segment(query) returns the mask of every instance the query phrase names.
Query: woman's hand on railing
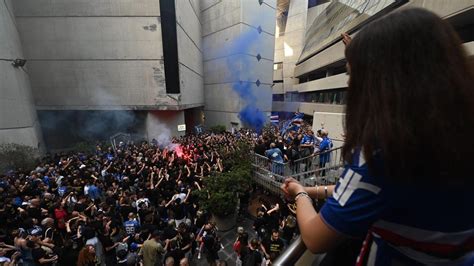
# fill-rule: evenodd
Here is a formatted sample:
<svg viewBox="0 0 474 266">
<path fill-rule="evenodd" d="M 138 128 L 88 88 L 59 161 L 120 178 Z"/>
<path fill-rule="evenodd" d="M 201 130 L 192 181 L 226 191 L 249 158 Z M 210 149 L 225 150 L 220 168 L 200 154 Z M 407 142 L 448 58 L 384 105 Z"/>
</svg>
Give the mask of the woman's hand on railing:
<svg viewBox="0 0 474 266">
<path fill-rule="evenodd" d="M 305 192 L 305 188 L 295 179 L 290 177 L 288 178 L 286 178 L 281 186 L 281 188 L 287 199 L 289 199 L 293 200 L 296 195 L 300 192 Z"/>
</svg>

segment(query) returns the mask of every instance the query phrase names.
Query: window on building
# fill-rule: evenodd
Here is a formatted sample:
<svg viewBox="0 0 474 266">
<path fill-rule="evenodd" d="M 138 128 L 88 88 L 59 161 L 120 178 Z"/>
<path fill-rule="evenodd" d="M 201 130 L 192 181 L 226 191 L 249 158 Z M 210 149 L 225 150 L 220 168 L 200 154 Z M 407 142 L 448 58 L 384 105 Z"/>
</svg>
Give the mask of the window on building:
<svg viewBox="0 0 474 266">
<path fill-rule="evenodd" d="M 345 73 L 347 72 L 346 65 L 346 61 L 347 60 L 343 59 L 315 70 L 299 77 L 299 83 L 303 83 L 328 77 L 331 76 L 340 74 Z"/>
<path fill-rule="evenodd" d="M 273 94 L 273 101 L 284 101 L 284 94 Z"/>
<path fill-rule="evenodd" d="M 347 71 L 346 66 L 344 61 L 344 64 L 337 66 L 332 69 L 331 70 L 330 75 L 327 76 L 329 76 L 336 75 L 344 73 L 348 72 Z"/>
<path fill-rule="evenodd" d="M 299 77 L 299 83 L 303 83 L 319 79 L 324 78 L 327 76 L 326 69 L 322 69 L 324 70 L 320 70 L 314 71 L 304 75 L 304 76 Z"/>
<path fill-rule="evenodd" d="M 301 100 L 301 102 L 319 103 L 326 104 L 345 104 L 346 102 L 346 89 L 332 89 L 334 90 L 318 91 L 300 93 L 299 97 Z"/>
<path fill-rule="evenodd" d="M 299 96 L 299 93 L 297 92 L 288 92 L 285 95 L 285 97 L 284 101 L 293 102 L 301 102 L 301 100 Z"/>
</svg>

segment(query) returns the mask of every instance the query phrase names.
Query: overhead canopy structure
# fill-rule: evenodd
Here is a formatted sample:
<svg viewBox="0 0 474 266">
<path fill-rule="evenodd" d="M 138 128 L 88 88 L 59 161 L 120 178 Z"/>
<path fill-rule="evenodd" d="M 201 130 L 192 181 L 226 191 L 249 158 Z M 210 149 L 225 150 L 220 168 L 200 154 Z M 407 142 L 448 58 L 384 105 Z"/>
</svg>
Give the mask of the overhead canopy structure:
<svg viewBox="0 0 474 266">
<path fill-rule="evenodd" d="M 363 25 L 371 20 L 384 14 L 388 11 L 406 2 L 406 0 L 341 0 L 337 1 L 332 1 L 326 9 L 316 17 L 311 25 L 307 28 L 305 38 L 305 45 L 299 58 L 297 64 L 302 62 L 329 46 L 335 42 L 341 39 L 340 35 L 345 32 L 352 32 L 357 30 Z"/>
</svg>

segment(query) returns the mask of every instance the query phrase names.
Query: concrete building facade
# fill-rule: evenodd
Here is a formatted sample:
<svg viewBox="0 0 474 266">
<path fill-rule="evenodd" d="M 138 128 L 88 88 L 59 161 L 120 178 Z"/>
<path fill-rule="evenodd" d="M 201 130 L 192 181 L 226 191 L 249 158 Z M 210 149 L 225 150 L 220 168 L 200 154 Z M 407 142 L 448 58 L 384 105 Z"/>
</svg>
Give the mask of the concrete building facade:
<svg viewBox="0 0 474 266">
<path fill-rule="evenodd" d="M 273 81 L 272 72 L 274 49 L 275 15 L 276 1 L 271 0 L 206 0 L 201 2 L 201 7 L 204 73 L 204 85 L 205 105 L 204 109 L 206 124 L 217 124 L 224 125 L 228 128 L 243 126 L 239 112 L 248 105 L 268 116 L 271 110 L 271 88 Z M 240 92 L 240 87 L 245 90 Z"/>
<path fill-rule="evenodd" d="M 125 132 L 151 139 L 160 134 L 166 126 L 173 135 L 185 134 L 177 126 L 186 125 L 188 131 L 205 122 L 206 126 L 221 124 L 230 128 L 231 122 L 242 125 L 238 113 L 247 103 L 248 99 L 239 97 L 233 90 L 232 83 L 247 82 L 252 83 L 250 92 L 259 100 L 254 103 L 262 112 L 269 113 L 271 109 L 271 96 L 275 11 L 275 1 L 243 0 L 235 1 L 213 0 L 179 0 L 169 1 L 145 0 L 141 1 L 127 0 L 108 1 L 104 0 L 73 1 L 15 0 L 2 5 L 0 37 L 7 40 L 0 45 L 0 51 L 5 59 L 26 58 L 28 75 L 19 68 L 13 68 L 9 61 L 2 61 L 2 92 L 12 97 L 2 98 L 4 111 L 1 116 L 0 127 L 0 142 L 12 142 L 17 134 L 8 131 L 15 128 L 29 136 L 21 137 L 27 145 L 37 146 L 41 138 L 39 130 L 41 126 L 47 148 L 64 148 L 82 140 L 104 139 L 118 132 Z M 241 36 L 250 33 L 254 37 L 251 44 L 238 51 L 234 49 Z"/>
<path fill-rule="evenodd" d="M 344 47 L 340 37 L 341 32 L 348 32 L 353 35 L 372 19 L 397 8 L 416 7 L 422 7 L 434 12 L 451 23 L 459 33 L 469 54 L 474 56 L 474 2 L 470 0 L 448 1 L 426 0 L 354 1 L 348 0 L 328 1 L 290 0 L 283 11 L 287 14 L 285 31 L 279 33 L 275 39 L 275 54 L 273 98 L 272 111 L 281 114 L 299 111 L 304 113 L 313 119 L 313 127 L 318 130 L 322 125 L 329 130 L 332 139 L 342 141 L 345 97 L 347 86 L 348 76 L 345 68 Z M 288 0 L 279 0 L 283 3 Z"/>
<path fill-rule="evenodd" d="M 0 101 L 0 143 L 13 143 L 26 145 L 41 149 L 45 149 L 35 107 L 28 73 L 23 69 L 12 65 L 12 60 L 24 58 L 20 38 L 17 31 L 15 18 L 12 10 L 12 4 L 10 0 L 0 2 L 0 90 L 1 94 Z"/>
<path fill-rule="evenodd" d="M 131 0 L 111 1 L 38 1 L 20 0 L 14 2 L 14 12 L 30 74 L 33 93 L 46 141 L 52 147 L 66 146 L 86 138 L 103 138 L 119 131 L 129 131 L 152 139 L 157 133 L 149 123 L 165 120 L 173 133 L 178 134 L 177 124 L 185 124 L 185 115 L 195 116 L 196 109 L 204 105 L 202 81 L 202 58 L 199 16 L 199 1 L 177 1 L 173 2 L 148 0 L 137 3 Z M 163 53 L 166 49 L 169 58 Z"/>
</svg>

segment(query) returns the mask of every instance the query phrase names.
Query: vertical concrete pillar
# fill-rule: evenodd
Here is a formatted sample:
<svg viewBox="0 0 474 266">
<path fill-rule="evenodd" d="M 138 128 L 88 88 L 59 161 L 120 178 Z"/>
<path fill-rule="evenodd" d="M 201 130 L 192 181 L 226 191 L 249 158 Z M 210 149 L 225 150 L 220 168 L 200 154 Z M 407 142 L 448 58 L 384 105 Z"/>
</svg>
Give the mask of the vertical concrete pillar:
<svg viewBox="0 0 474 266">
<path fill-rule="evenodd" d="M 38 121 L 37 115 L 32 94 L 26 65 L 24 69 L 13 66 L 11 60 L 24 58 L 21 44 L 17 29 L 10 0 L 0 1 L 0 96 L 0 144 L 7 143 L 16 143 L 31 146 L 39 149 L 43 152 L 44 146 L 42 140 L 42 136 Z"/>
</svg>

